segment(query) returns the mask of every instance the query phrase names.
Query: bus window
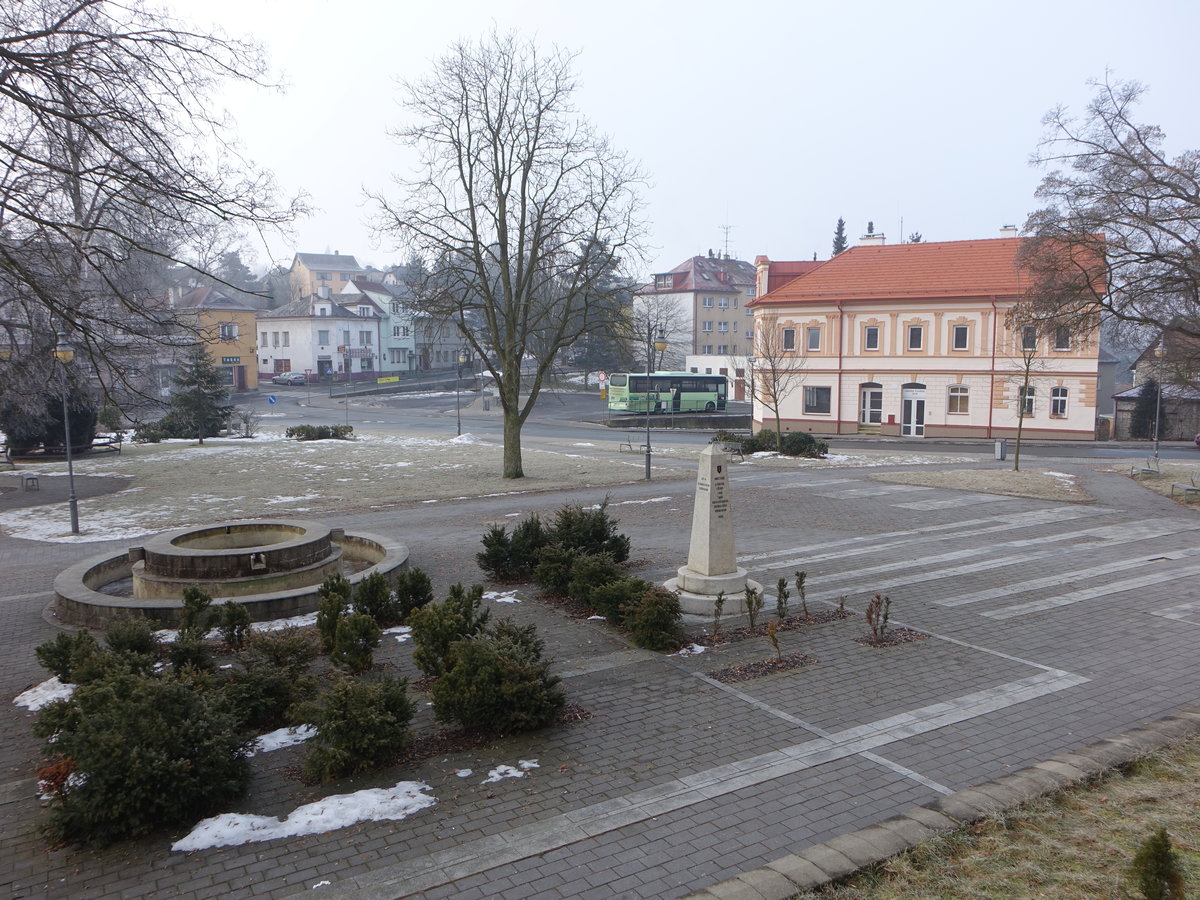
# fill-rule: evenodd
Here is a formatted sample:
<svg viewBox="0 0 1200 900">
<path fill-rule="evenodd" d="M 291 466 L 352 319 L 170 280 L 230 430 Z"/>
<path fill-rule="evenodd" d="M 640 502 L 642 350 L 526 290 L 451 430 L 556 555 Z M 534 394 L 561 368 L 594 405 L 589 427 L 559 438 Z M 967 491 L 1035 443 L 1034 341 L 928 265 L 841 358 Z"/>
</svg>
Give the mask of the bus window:
<svg viewBox="0 0 1200 900">
<path fill-rule="evenodd" d="M 625 387 L 627 384 L 627 375 L 623 374 L 613 374 L 609 380 L 610 385 L 616 387 Z"/>
</svg>

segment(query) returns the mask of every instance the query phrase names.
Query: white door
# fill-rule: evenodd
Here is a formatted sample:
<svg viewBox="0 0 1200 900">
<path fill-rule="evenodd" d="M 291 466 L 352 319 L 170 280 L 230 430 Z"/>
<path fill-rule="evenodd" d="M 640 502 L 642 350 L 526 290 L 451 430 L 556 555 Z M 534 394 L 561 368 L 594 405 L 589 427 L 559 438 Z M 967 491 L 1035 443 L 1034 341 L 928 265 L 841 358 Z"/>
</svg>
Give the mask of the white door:
<svg viewBox="0 0 1200 900">
<path fill-rule="evenodd" d="M 906 388 L 902 389 L 902 423 L 901 436 L 923 437 L 924 433 L 925 398 L 925 388 Z"/>
<path fill-rule="evenodd" d="M 882 389 L 876 388 L 864 388 L 861 393 L 860 414 L 860 425 L 879 425 L 882 420 Z"/>
</svg>

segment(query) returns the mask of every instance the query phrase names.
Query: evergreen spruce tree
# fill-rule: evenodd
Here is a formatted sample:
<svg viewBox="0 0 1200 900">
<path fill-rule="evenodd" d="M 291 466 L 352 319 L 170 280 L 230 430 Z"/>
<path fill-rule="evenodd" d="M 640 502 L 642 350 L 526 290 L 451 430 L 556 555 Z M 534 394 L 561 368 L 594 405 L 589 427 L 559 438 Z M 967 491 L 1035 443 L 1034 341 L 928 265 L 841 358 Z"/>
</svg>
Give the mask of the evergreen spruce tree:
<svg viewBox="0 0 1200 900">
<path fill-rule="evenodd" d="M 201 445 L 205 436 L 216 436 L 225 417 L 224 407 L 229 399 L 229 390 L 204 345 L 198 343 L 187 354 L 173 379 L 175 389 L 171 396 L 169 417 L 189 434 L 195 434 Z"/>
<path fill-rule="evenodd" d="M 1159 400 L 1158 395 L 1160 389 L 1157 380 L 1151 377 L 1144 382 L 1140 392 L 1137 397 L 1130 421 L 1130 437 L 1134 439 L 1152 439 L 1155 435 L 1154 423 L 1156 407 L 1159 413 L 1159 433 L 1161 437 L 1165 420 L 1165 409 Z"/>
<path fill-rule="evenodd" d="M 836 256 L 848 248 L 848 241 L 845 232 L 845 223 L 843 218 L 839 217 L 836 225 L 832 248 L 832 256 Z"/>
</svg>

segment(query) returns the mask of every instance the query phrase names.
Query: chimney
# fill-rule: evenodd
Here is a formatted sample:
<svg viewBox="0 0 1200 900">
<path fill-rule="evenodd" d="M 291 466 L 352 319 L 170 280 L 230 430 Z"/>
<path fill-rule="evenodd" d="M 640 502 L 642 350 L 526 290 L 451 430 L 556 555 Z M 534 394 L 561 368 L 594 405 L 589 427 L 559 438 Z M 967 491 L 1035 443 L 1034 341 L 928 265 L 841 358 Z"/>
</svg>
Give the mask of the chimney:
<svg viewBox="0 0 1200 900">
<path fill-rule="evenodd" d="M 1014 225 L 1003 225 L 1000 229 L 1000 234 L 1001 238 L 1015 238 L 1019 236 L 1018 228 Z"/>
<path fill-rule="evenodd" d="M 869 233 L 860 237 L 858 242 L 859 246 L 882 246 L 886 244 L 886 235 L 881 231 L 876 233 Z"/>
<path fill-rule="evenodd" d="M 322 285 L 318 287 L 318 297 L 322 299 L 330 299 L 330 287 L 327 285 Z"/>
</svg>

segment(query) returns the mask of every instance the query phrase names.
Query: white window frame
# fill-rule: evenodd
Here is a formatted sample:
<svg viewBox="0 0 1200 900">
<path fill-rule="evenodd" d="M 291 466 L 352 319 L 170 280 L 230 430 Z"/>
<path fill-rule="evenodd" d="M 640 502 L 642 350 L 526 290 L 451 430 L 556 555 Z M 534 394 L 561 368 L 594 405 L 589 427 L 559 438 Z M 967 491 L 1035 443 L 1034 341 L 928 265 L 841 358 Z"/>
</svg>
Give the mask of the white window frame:
<svg viewBox="0 0 1200 900">
<path fill-rule="evenodd" d="M 717 324 L 718 328 L 718 332 L 724 333 L 728 333 L 728 322 L 724 321 L 719 321 Z"/>
<path fill-rule="evenodd" d="M 970 344 L 970 329 L 968 325 L 957 324 L 952 326 L 951 341 L 951 347 L 953 351 L 965 351 L 969 350 Z M 962 338 L 961 347 L 959 340 L 960 334 Z"/>
<path fill-rule="evenodd" d="M 727 309 L 729 306 L 729 302 L 727 297 L 720 297 L 717 302 L 720 309 Z"/>
<path fill-rule="evenodd" d="M 830 415 L 832 408 L 832 388 L 827 386 L 804 386 L 804 413 L 815 415 Z"/>
<path fill-rule="evenodd" d="M 318 330 L 318 344 L 322 346 L 326 346 L 330 344 L 330 334 L 329 330 Z"/>
<path fill-rule="evenodd" d="M 1021 385 L 1018 390 L 1018 411 L 1023 409 L 1022 418 L 1028 418 L 1034 416 L 1036 408 L 1036 387 L 1031 385 L 1027 388 Z"/>
<path fill-rule="evenodd" d="M 1020 348 L 1022 352 L 1036 352 L 1038 348 L 1037 331 L 1037 327 L 1033 325 L 1026 325 L 1021 327 L 1020 340 Z"/>
<path fill-rule="evenodd" d="M 969 414 L 969 406 L 970 400 L 969 393 L 969 387 L 964 385 L 951 385 L 948 389 L 947 414 L 956 415 Z"/>
<path fill-rule="evenodd" d="M 1072 348 L 1072 341 L 1069 326 L 1061 325 L 1055 327 L 1054 334 L 1053 350 L 1058 351 L 1070 351 Z"/>
<path fill-rule="evenodd" d="M 713 297 L 709 296 L 705 296 L 702 300 L 702 306 L 705 308 L 713 308 Z"/>
<path fill-rule="evenodd" d="M 821 349 L 821 327 L 815 326 L 806 327 L 806 352 L 819 352 Z"/>
<path fill-rule="evenodd" d="M 702 322 L 702 332 L 707 333 L 711 333 L 713 330 L 713 323 L 710 319 Z"/>
<path fill-rule="evenodd" d="M 1067 418 L 1069 406 L 1069 389 L 1062 386 L 1058 386 L 1051 389 L 1051 410 L 1050 414 L 1052 418 Z"/>
<path fill-rule="evenodd" d="M 796 328 L 782 328 L 782 349 L 785 351 L 794 351 L 796 348 Z"/>
<path fill-rule="evenodd" d="M 863 337 L 864 345 L 864 351 L 877 352 L 880 350 L 880 344 L 881 330 L 879 325 L 869 325 L 864 327 L 864 333 Z M 874 339 L 873 346 L 871 338 L 873 334 Z"/>
<path fill-rule="evenodd" d="M 924 325 L 908 325 L 906 331 L 906 349 L 911 352 L 916 352 L 923 351 L 924 347 L 924 343 L 923 339 L 924 333 Z M 914 334 L 917 339 L 914 346 Z"/>
</svg>

